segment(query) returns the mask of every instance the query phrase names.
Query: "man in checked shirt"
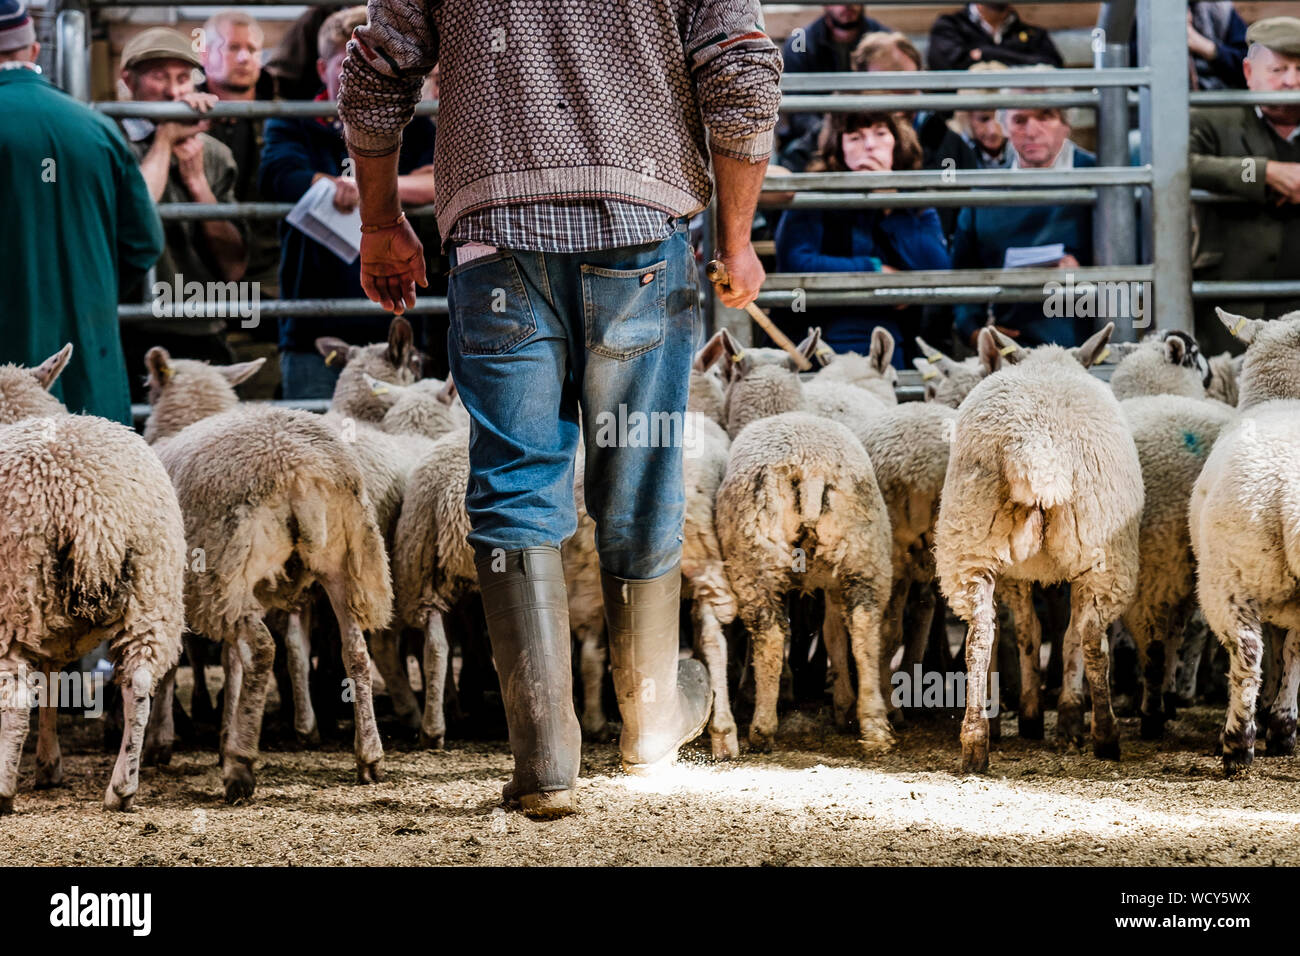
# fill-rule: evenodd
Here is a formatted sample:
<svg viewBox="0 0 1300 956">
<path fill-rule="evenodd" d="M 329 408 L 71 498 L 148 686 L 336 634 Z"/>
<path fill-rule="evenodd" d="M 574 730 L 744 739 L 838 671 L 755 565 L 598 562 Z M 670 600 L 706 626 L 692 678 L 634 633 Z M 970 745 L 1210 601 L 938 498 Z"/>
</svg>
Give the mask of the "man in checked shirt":
<svg viewBox="0 0 1300 956">
<path fill-rule="evenodd" d="M 440 96 L 435 162 L 437 224 L 451 246 L 449 351 L 452 374 L 471 417 L 468 508 L 473 546 L 516 767 L 502 797 L 536 818 L 573 813 L 582 734 L 573 707 L 567 598 L 559 545 L 575 531 L 574 459 L 580 437 L 585 441 L 585 505 L 596 524 L 612 673 L 622 718 L 621 758 L 628 772 L 648 773 L 673 762 L 680 746 L 702 733 L 712 705 L 707 671 L 698 660 L 678 661 L 678 617 L 684 501 L 680 426 L 667 442 L 641 441 L 634 429 L 610 442 L 606 419 L 683 421 L 699 319 L 697 270 L 687 230 L 688 219 L 708 204 L 715 181 L 720 212 L 717 256 L 731 272 L 723 303 L 738 308 L 754 300 L 765 276 L 748 238 L 780 105 L 781 54 L 762 28 L 758 0 L 369 0 L 369 24 L 354 31 L 338 100 L 362 200 L 362 284 L 371 298 L 397 314 L 413 305 L 416 285 L 425 285 L 421 245 L 401 214 L 396 187 L 396 151 L 427 74 L 438 65 Z"/>
</svg>

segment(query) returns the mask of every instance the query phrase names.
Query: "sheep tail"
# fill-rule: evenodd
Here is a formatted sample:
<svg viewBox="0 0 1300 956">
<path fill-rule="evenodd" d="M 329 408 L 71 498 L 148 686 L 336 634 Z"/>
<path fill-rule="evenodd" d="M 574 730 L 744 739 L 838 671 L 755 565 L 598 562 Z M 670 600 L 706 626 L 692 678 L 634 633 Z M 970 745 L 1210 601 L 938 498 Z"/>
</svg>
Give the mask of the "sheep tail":
<svg viewBox="0 0 1300 956">
<path fill-rule="evenodd" d="M 1010 499 L 1017 504 L 1032 508 L 1049 508 L 1065 503 L 1073 495 L 1073 468 L 1066 453 L 1046 436 L 1034 433 L 1006 447 L 1003 468 L 1003 475 L 1008 485 Z"/>
<path fill-rule="evenodd" d="M 798 486 L 797 492 L 799 514 L 805 524 L 814 524 L 820 519 L 823 509 L 823 501 L 825 490 L 825 478 L 820 475 L 812 475 L 806 477 Z"/>
</svg>

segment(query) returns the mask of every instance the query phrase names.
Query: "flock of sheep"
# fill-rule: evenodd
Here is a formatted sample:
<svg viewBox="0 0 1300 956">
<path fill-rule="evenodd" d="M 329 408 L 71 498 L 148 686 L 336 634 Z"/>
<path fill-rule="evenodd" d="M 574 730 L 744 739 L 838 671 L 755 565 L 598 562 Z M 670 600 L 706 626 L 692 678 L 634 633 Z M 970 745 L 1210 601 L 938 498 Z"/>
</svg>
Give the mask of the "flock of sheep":
<svg viewBox="0 0 1300 956">
<path fill-rule="evenodd" d="M 824 640 L 837 726 L 855 726 L 866 751 L 892 748 L 891 660 L 920 660 L 937 604 L 936 586 L 966 625 L 967 687 L 985 688 L 998 637 L 997 604 L 1011 612 L 1020 663 L 1019 736 L 1042 739 L 1044 730 L 1036 583 L 1070 583 L 1057 737 L 1082 744 L 1087 687 L 1094 754 L 1117 760 L 1120 740 L 1110 698 L 1108 634 L 1121 619 L 1137 645 L 1143 670 L 1142 735 L 1158 735 L 1169 711 L 1183 630 L 1198 605 L 1230 657 L 1230 700 L 1222 744 L 1225 770 L 1237 773 L 1253 759 L 1256 707 L 1267 711 L 1268 754 L 1293 752 L 1300 676 L 1300 312 L 1268 323 L 1219 314 L 1247 348 L 1244 359 L 1205 358 L 1185 333 L 1149 334 L 1141 344 L 1108 345 L 1109 326 L 1077 348 L 1021 348 L 990 327 L 981 331 L 977 356 L 958 363 L 922 342 L 928 401 L 897 404 L 890 335 L 877 328 L 868 355 L 834 354 L 813 329 L 799 347 L 818 371 L 802 378 L 783 351 L 742 348 L 723 330 L 698 353 L 691 375 L 692 450 L 684 456 L 683 594 L 714 686 L 711 749 L 719 760 L 740 754 L 728 679 L 727 626 L 738 619 L 748 632 L 755 696 L 749 746 L 771 746 L 790 626 L 785 600 L 792 591 L 825 594 Z M 69 345 L 36 368 L 0 366 L 0 813 L 12 811 L 32 703 L 24 674 L 57 671 L 106 641 L 123 699 L 124 731 L 105 806 L 128 810 L 136 793 L 142 754 L 169 750 L 175 674 L 186 630 L 221 643 L 225 685 L 220 751 L 226 800 L 249 798 L 275 648 L 268 615 L 281 625 L 297 734 L 318 737 L 308 686 L 312 606 L 321 594 L 336 617 L 355 710 L 357 779 L 381 780 L 383 754 L 372 697 L 371 654 L 398 714 L 440 748 L 456 693 L 446 615 L 477 587 L 464 495 L 469 473 L 469 418 L 451 382 L 421 379 L 409 323 L 397 318 L 385 343 L 361 346 L 324 338 L 317 345 L 343 371 L 326 415 L 240 402 L 234 390 L 262 361 L 220 368 L 148 352 L 150 415 L 142 438 L 120 424 L 68 412 L 48 391 L 73 352 Z M 581 649 L 583 731 L 602 733 L 606 650 L 594 527 L 583 506 L 581 453 L 575 490 L 579 529 L 563 546 L 572 629 Z M 968 693 L 961 735 L 961 769 L 987 769 L 990 729 L 981 693 Z M 61 776 L 54 701 L 40 701 L 36 785 L 56 784 Z M 425 698 L 422 712 L 398 649 L 403 629 L 422 632 Z M 1117 361 L 1109 386 L 1086 370 L 1105 359 Z"/>
</svg>

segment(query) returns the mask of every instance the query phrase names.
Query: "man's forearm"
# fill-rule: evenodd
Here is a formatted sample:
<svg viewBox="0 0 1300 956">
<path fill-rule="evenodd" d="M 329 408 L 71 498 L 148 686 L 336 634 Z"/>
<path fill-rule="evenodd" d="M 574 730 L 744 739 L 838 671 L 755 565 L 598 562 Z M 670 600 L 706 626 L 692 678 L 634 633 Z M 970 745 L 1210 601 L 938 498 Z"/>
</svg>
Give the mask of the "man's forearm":
<svg viewBox="0 0 1300 956">
<path fill-rule="evenodd" d="M 172 158 L 171 146 L 156 138 L 154 142 L 140 162 L 140 171 L 155 203 L 160 202 L 169 177 Z"/>
<path fill-rule="evenodd" d="M 378 225 L 395 221 L 401 210 L 398 187 L 398 168 L 399 154 L 396 150 L 387 155 L 374 157 L 351 153 L 360 200 L 362 223 L 368 225 Z"/>
<path fill-rule="evenodd" d="M 743 248 L 749 244 L 757 202 L 769 160 L 752 163 L 715 153 L 712 158 L 717 189 L 718 229 L 717 242 L 718 250 L 724 253 Z"/>
<path fill-rule="evenodd" d="M 238 229 L 229 221 L 209 220 L 202 223 L 202 233 L 221 273 L 227 281 L 238 281 L 243 277 L 247 264 L 245 243 Z"/>
</svg>

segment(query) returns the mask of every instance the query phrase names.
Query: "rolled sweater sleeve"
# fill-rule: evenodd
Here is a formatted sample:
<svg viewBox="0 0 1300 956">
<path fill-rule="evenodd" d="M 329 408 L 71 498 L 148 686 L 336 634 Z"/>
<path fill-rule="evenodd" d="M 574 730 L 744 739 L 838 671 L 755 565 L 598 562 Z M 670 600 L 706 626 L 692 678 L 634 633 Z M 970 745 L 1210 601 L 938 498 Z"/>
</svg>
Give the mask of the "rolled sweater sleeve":
<svg viewBox="0 0 1300 956">
<path fill-rule="evenodd" d="M 781 51 L 761 28 L 758 0 L 702 0 L 689 29 L 686 45 L 687 57 L 704 123 L 708 130 L 711 152 L 753 163 L 761 162 L 771 155 L 781 96 L 779 86 L 782 69 Z"/>
<path fill-rule="evenodd" d="M 402 131 L 414 115 L 424 80 L 436 64 L 438 57 L 438 35 L 429 14 L 442 0 L 368 0 L 368 23 L 356 28 L 347 46 L 339 93 L 339 113 L 344 125 L 348 147 L 359 156 L 386 156 L 400 147 Z"/>
</svg>

